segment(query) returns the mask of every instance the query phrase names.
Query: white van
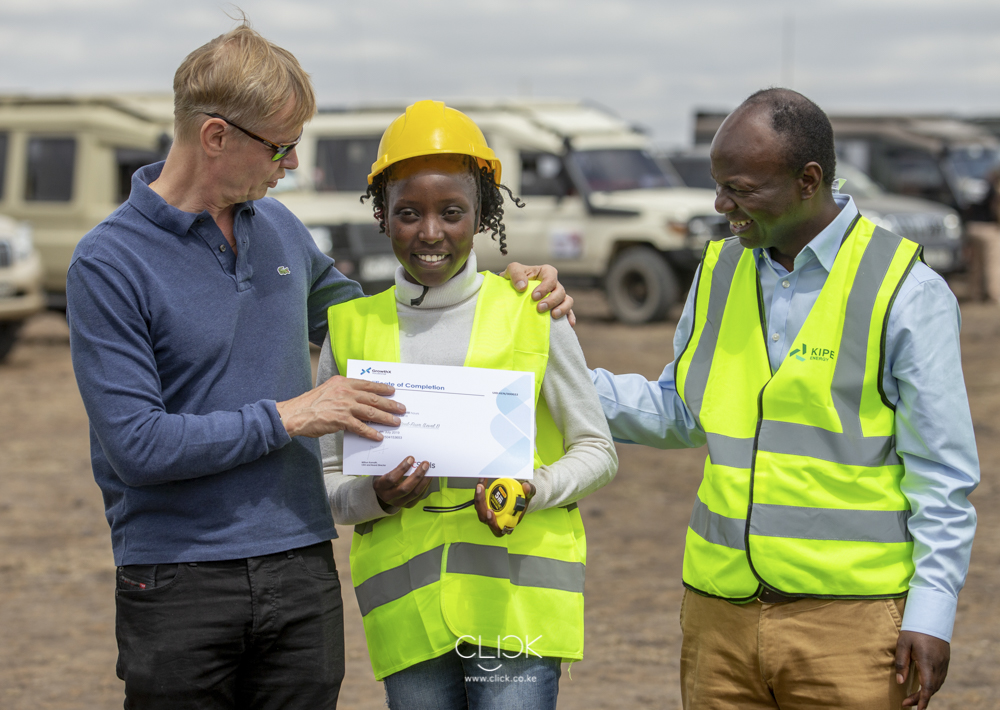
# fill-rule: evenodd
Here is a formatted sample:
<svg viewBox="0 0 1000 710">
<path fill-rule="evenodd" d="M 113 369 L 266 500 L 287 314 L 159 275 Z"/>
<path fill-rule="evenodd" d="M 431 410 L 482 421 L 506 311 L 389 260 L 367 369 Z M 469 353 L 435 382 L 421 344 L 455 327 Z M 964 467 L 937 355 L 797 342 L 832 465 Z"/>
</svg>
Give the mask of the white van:
<svg viewBox="0 0 1000 710">
<path fill-rule="evenodd" d="M 128 197 L 132 173 L 141 166 L 159 160 L 169 142 L 172 129 L 172 99 L 159 95 L 122 97 L 0 97 L 0 213 L 31 225 L 43 268 L 42 282 L 51 307 L 64 308 L 66 273 L 77 242 Z"/>
<path fill-rule="evenodd" d="M 564 282 L 603 286 L 615 316 L 624 322 L 639 323 L 663 318 L 670 306 L 679 300 L 707 239 L 729 236 L 728 223 L 714 211 L 714 191 L 682 187 L 676 177 L 664 172 L 651 157 L 647 136 L 604 108 L 572 101 L 449 102 L 477 122 L 503 165 L 502 182 L 527 203 L 522 210 L 507 202 L 505 210 L 508 256 L 504 257 L 488 235 L 477 236 L 476 251 L 481 267 L 501 270 L 508 261 L 556 265 Z M 382 132 L 406 107 L 397 105 L 321 112 L 309 123 L 298 149 L 300 168 L 270 193 L 287 205 L 311 230 L 319 246 L 336 258 L 339 270 L 373 290 L 390 281 L 397 265 L 388 240 L 373 221 L 370 203 L 360 204 Z"/>
</svg>

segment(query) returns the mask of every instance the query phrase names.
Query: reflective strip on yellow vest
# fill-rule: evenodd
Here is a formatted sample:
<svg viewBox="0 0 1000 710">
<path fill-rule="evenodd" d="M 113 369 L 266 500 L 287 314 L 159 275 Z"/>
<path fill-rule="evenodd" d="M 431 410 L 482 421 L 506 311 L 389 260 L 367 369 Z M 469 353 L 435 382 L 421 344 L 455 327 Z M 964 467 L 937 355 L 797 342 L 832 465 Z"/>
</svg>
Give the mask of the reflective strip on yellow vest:
<svg viewBox="0 0 1000 710">
<path fill-rule="evenodd" d="M 586 545 L 582 521 L 576 505 L 527 513 L 513 534 L 496 539 L 471 508 L 449 513 L 425 513 L 423 506 L 453 506 L 469 500 L 478 481 L 473 478 L 434 478 L 424 499 L 413 508 L 357 526 L 352 541 L 351 570 L 376 679 L 453 650 L 458 638 L 514 653 L 524 652 L 526 643 L 535 654 L 572 660 L 583 658 L 583 593 Z M 478 297 L 466 366 L 535 372 L 536 391 L 536 439 L 535 466 L 552 463 L 564 454 L 563 440 L 540 393 L 548 357 L 549 316 L 537 313 L 532 299 L 514 291 L 507 281 L 487 273 Z M 331 307 L 328 316 L 333 352 L 339 370 L 344 373 L 348 358 L 399 362 L 399 336 L 394 288 L 380 294 Z"/>
<path fill-rule="evenodd" d="M 851 226 L 820 295 L 777 372 L 771 372 L 762 299 L 752 251 L 743 249 L 736 238 L 708 245 L 696 291 L 692 336 L 674 365 L 678 392 L 706 433 L 709 454 L 687 533 L 683 570 L 685 584 L 700 593 L 738 601 L 755 598 L 762 584 L 786 594 L 826 597 L 886 597 L 904 594 L 913 572 L 912 543 L 906 526 L 910 507 L 899 486 L 904 471 L 894 445 L 894 409 L 882 390 L 885 332 L 892 301 L 919 254 L 919 245 L 887 232 L 862 217 Z"/>
</svg>

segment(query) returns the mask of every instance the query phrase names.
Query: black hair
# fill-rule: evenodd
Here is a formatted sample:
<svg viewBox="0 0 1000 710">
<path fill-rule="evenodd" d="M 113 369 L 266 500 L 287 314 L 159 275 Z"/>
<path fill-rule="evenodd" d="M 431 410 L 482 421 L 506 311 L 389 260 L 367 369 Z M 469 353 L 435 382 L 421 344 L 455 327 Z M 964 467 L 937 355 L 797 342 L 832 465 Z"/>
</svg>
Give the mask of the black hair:
<svg viewBox="0 0 1000 710">
<path fill-rule="evenodd" d="M 828 117 L 819 106 L 801 94 L 792 90 L 780 88 L 769 88 L 757 91 L 745 100 L 740 108 L 759 106 L 766 108 L 770 114 L 772 128 L 784 143 L 787 163 L 790 169 L 798 175 L 808 162 L 816 162 L 822 167 L 824 184 L 831 186 L 835 177 L 836 157 L 833 130 Z"/>
<path fill-rule="evenodd" d="M 473 158 L 468 155 L 470 162 L 470 170 L 478 177 L 477 192 L 479 196 L 479 223 L 476 231 L 490 231 L 494 240 L 498 240 L 501 253 L 507 255 L 505 228 L 503 221 L 504 207 L 504 198 L 501 190 L 505 192 L 519 209 L 525 205 L 508 187 L 495 181 L 493 171 L 486 167 L 478 166 Z M 361 199 L 362 204 L 367 198 L 372 200 L 373 213 L 381 233 L 386 233 L 386 187 L 392 166 L 390 166 L 374 177 Z"/>
</svg>

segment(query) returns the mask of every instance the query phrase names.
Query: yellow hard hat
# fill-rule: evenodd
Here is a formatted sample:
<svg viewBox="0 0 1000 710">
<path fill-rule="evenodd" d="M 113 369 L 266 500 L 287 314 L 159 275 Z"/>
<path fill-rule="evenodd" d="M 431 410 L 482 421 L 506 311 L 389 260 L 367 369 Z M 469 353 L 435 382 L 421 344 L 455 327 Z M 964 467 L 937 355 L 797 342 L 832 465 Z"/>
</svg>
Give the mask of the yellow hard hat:
<svg viewBox="0 0 1000 710">
<path fill-rule="evenodd" d="M 407 107 L 406 112 L 394 120 L 385 131 L 380 141 L 377 158 L 367 179 L 370 185 L 374 178 L 392 164 L 414 157 L 441 154 L 457 154 L 475 157 L 479 166 L 491 168 L 496 184 L 501 182 L 501 165 L 494 152 L 489 147 L 481 130 L 469 117 L 439 101 L 424 100 Z"/>
</svg>

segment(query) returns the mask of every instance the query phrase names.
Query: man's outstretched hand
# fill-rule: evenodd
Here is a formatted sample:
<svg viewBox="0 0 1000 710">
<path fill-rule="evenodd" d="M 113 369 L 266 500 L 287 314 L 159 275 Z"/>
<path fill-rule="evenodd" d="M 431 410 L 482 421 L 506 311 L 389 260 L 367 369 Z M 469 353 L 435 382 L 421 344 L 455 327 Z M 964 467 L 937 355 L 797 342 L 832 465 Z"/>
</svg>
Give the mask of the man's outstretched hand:
<svg viewBox="0 0 1000 710">
<path fill-rule="evenodd" d="M 540 280 L 539 284 L 532 293 L 532 299 L 539 301 L 538 308 L 539 312 L 550 311 L 553 318 L 557 319 L 567 314 L 570 325 L 575 325 L 576 317 L 572 310 L 574 299 L 567 294 L 564 288 L 558 281 L 558 271 L 550 265 L 532 266 L 526 266 L 512 261 L 501 276 L 510 280 L 516 290 L 523 291 L 527 286 L 529 280 Z"/>
<path fill-rule="evenodd" d="M 400 421 L 397 415 L 405 413 L 405 407 L 400 403 L 386 398 L 394 393 L 394 387 L 370 381 L 335 376 L 313 389 L 292 399 L 276 403 L 277 409 L 286 430 L 290 436 L 304 436 L 313 438 L 339 431 L 348 431 L 379 442 L 383 436 L 365 422 L 394 426 L 398 426 Z"/>
<path fill-rule="evenodd" d="M 902 704 L 904 708 L 916 706 L 919 710 L 923 710 L 927 707 L 932 695 L 938 691 L 945 681 L 950 659 L 950 644 L 942 639 L 926 634 L 910 631 L 901 631 L 897 642 L 895 658 L 896 682 L 901 685 L 907 682 L 909 676 L 911 661 L 915 663 L 920 689 L 906 698 Z"/>
</svg>

